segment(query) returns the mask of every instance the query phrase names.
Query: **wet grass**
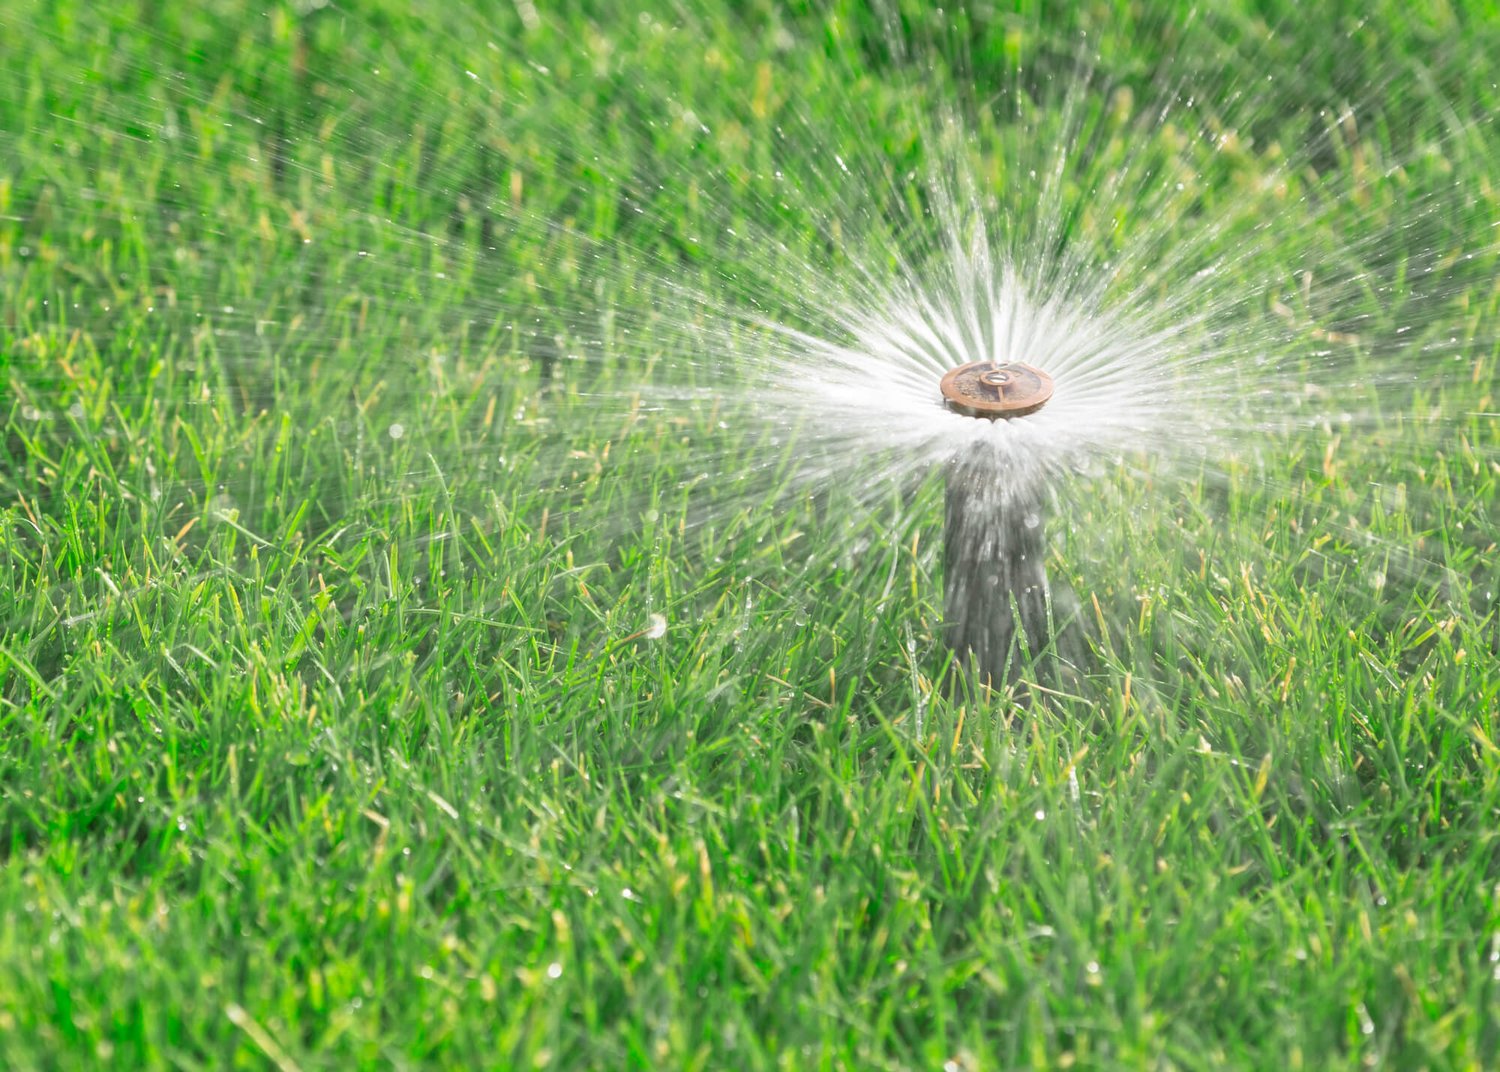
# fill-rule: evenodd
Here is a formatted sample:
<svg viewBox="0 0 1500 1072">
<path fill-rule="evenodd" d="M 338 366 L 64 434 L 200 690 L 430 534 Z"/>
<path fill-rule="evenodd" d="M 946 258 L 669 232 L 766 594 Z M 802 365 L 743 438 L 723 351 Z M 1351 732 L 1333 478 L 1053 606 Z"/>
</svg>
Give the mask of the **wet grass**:
<svg viewBox="0 0 1500 1072">
<path fill-rule="evenodd" d="M 1189 49 L 1174 6 L 1085 5 L 1056 27 L 1025 14 L 931 25 L 909 4 L 918 58 L 964 54 L 911 77 L 861 5 L 699 13 L 684 30 L 586 3 L 528 29 L 529 3 L 490 13 L 209 4 L 173 8 L 20 3 L 0 14 L 0 1060 L 6 1068 L 1485 1068 L 1500 1050 L 1500 566 L 1496 139 L 1495 18 L 1479 5 L 1322 18 L 1279 4 L 1214 17 Z M 682 334 L 651 321 L 676 279 L 732 292 L 743 234 L 772 235 L 801 251 L 828 241 L 777 194 L 776 158 L 858 140 L 896 175 L 921 156 L 922 100 L 1003 84 L 1059 108 L 1082 28 L 1098 42 L 1099 100 L 1127 103 L 1180 80 L 1231 99 L 1272 74 L 1240 150 L 1204 156 L 1200 199 L 1265 196 L 1286 230 L 1288 294 L 1266 300 L 1305 345 L 1372 373 L 1348 420 L 1253 444 L 1197 473 L 1146 476 L 1129 460 L 1060 497 L 1051 566 L 1075 669 L 1014 698 L 944 695 L 934 488 L 856 512 L 839 495 L 787 501 L 773 475 L 786 454 L 699 404 L 634 420 L 617 393 L 682 361 Z M 1371 100 L 1279 190 L 1256 190 L 1351 94 Z M 1371 292 L 1326 309 L 1297 266 L 1339 259 Z M 1333 320 L 1416 331 L 1377 354 Z M 1192 159 L 1179 131 L 1160 129 L 1163 159 Z M 1009 136 L 999 121 L 974 143 L 980 159 Z"/>
</svg>

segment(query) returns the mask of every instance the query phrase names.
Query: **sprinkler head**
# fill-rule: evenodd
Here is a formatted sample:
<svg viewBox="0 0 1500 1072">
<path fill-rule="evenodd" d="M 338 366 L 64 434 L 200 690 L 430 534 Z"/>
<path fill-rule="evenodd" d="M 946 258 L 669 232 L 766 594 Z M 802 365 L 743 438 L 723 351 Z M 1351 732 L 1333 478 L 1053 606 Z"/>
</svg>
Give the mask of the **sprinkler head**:
<svg viewBox="0 0 1500 1072">
<path fill-rule="evenodd" d="M 1010 419 L 1034 413 L 1045 405 L 1052 396 L 1055 387 L 1052 378 L 1041 370 L 1026 364 L 981 361 L 968 363 L 951 370 L 940 380 L 940 389 L 950 409 L 960 414 L 991 419 Z"/>
</svg>

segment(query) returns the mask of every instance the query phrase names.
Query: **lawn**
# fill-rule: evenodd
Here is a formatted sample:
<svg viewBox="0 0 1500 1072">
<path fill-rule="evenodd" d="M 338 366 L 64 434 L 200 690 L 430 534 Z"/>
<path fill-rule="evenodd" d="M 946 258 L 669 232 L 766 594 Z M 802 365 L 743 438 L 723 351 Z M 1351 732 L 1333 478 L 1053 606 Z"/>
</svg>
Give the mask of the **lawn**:
<svg viewBox="0 0 1500 1072">
<path fill-rule="evenodd" d="M 5 1068 L 1484 1069 L 1500 1060 L 1500 237 L 1500 12 L 1492 3 L 1232 4 L 1207 16 L 1181 3 L 986 4 L 941 15 L 922 2 L 369 4 L 11 0 L 0 12 L 0 1065 Z M 994 693 L 952 687 L 942 635 L 941 486 L 855 452 L 758 404 L 769 320 L 816 333 L 842 284 L 942 250 L 942 229 L 917 177 L 950 165 L 968 176 L 997 243 L 1042 265 L 1161 264 L 1106 295 L 1162 309 L 1213 260 L 1211 338 L 1232 340 L 1210 382 L 1247 385 L 1241 398 L 1205 398 L 1195 449 L 1152 437 L 1054 487 L 1048 555 L 1059 641 Z"/>
</svg>

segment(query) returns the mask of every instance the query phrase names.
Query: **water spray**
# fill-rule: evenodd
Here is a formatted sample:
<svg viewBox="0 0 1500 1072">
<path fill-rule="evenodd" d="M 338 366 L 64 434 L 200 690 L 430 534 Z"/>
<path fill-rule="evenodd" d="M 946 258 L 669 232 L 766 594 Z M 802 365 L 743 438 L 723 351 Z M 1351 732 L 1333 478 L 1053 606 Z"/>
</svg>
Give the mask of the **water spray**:
<svg viewBox="0 0 1500 1072">
<path fill-rule="evenodd" d="M 944 557 L 945 563 L 945 627 L 948 644 L 961 664 L 972 660 L 980 682 L 997 688 L 1015 671 L 1024 647 L 1036 653 L 1047 641 L 1047 592 L 1042 494 L 1039 482 L 1008 470 L 1014 464 L 987 446 L 970 447 L 951 460 L 946 481 Z M 1026 364 L 983 361 L 964 364 L 944 374 L 939 386 L 949 410 L 979 419 L 1012 420 L 1037 412 L 1051 399 L 1055 384 L 1045 372 Z"/>
</svg>

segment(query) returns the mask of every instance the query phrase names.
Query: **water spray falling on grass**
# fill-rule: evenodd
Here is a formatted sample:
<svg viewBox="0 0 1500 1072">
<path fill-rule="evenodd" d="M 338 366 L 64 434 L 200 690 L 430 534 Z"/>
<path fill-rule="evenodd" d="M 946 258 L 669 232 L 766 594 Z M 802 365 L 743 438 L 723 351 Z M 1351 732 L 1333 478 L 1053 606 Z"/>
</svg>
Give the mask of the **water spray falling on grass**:
<svg viewBox="0 0 1500 1072">
<path fill-rule="evenodd" d="M 947 111 L 922 129 L 926 163 L 894 183 L 914 196 L 880 201 L 879 168 L 855 156 L 853 191 L 831 201 L 839 264 L 791 256 L 780 245 L 757 294 L 786 294 L 787 319 L 705 300 L 710 324 L 748 325 L 759 332 L 748 352 L 727 335 L 708 351 L 737 355 L 746 391 L 709 387 L 702 392 L 798 433 L 802 444 L 791 480 L 797 487 L 835 486 L 858 499 L 941 472 L 945 489 L 945 615 L 949 645 L 996 685 L 1016 675 L 1022 637 L 1033 656 L 1049 645 L 1046 516 L 1060 498 L 1067 514 L 1097 495 L 1102 471 L 1170 482 L 1180 476 L 1219 482 L 1239 467 L 1260 465 L 1267 444 L 1377 432 L 1387 407 L 1465 372 L 1481 377 L 1485 361 L 1464 356 L 1459 335 L 1436 336 L 1449 312 L 1440 302 L 1471 274 L 1467 261 L 1495 262 L 1496 244 L 1484 235 L 1461 262 L 1417 243 L 1446 202 L 1437 195 L 1366 229 L 1337 231 L 1338 221 L 1367 216 L 1368 178 L 1319 173 L 1309 162 L 1347 135 L 1352 115 L 1292 156 L 1267 164 L 1240 155 L 1222 117 L 1177 95 L 1146 121 L 1098 116 L 1081 87 L 1068 95 L 1057 116 L 999 138 L 1010 186 L 988 187 L 976 175 L 970 128 Z M 952 369 L 1031 366 L 1053 386 L 1044 403 L 975 419 L 976 406 L 942 388 Z M 1225 168 L 1232 194 L 1213 200 L 1203 172 Z M 1413 268 L 1428 280 L 1427 303 L 1413 305 L 1406 280 Z M 1173 143 L 1177 125 L 1198 130 L 1198 145 Z M 1427 345 L 1414 353 L 1405 337 L 1425 329 Z M 813 157 L 808 188 L 825 189 Z"/>
<path fill-rule="evenodd" d="M 885 25 L 861 43 L 832 35 L 848 83 L 801 87 L 793 60 L 825 28 L 817 16 L 743 63 L 724 52 L 724 84 L 679 83 L 669 57 L 687 41 L 739 42 L 745 35 L 685 18 L 598 26 L 552 63 L 527 62 L 462 10 L 426 31 L 445 46 L 424 57 L 389 55 L 354 15 L 279 16 L 244 48 L 266 83 L 223 96 L 190 82 L 152 113 L 129 95 L 95 99 L 89 137 L 18 179 L 24 271 L 52 287 L 49 237 L 102 233 L 123 248 L 171 249 L 130 278 L 67 284 L 85 355 L 72 382 L 26 373 L 21 427 L 65 434 L 70 423 L 23 416 L 85 412 L 77 426 L 124 501 L 155 503 L 164 538 L 186 548 L 234 523 L 271 545 L 313 523 L 335 556 L 356 531 L 424 555 L 423 577 L 461 574 L 463 535 L 453 516 L 534 517 L 538 544 L 561 540 L 625 602 L 632 573 L 614 557 L 648 511 L 672 510 L 679 557 L 695 570 L 725 563 L 789 590 L 899 532 L 938 532 L 934 473 L 945 485 L 949 566 L 943 588 L 951 644 L 1005 678 L 1017 619 L 1032 653 L 1045 646 L 1046 559 L 1067 585 L 1092 575 L 1117 589 L 1128 614 L 1117 521 L 1092 520 L 1093 505 L 1140 481 L 1144 544 L 1177 539 L 1170 487 L 1225 487 L 1287 443 L 1378 433 L 1423 385 L 1483 380 L 1482 349 L 1495 333 L 1490 313 L 1448 308 L 1496 258 L 1483 207 L 1441 186 L 1434 154 L 1467 144 L 1476 127 L 1462 120 L 1375 161 L 1355 134 L 1364 101 L 1301 127 L 1260 83 L 1267 65 L 1255 48 L 1205 73 L 1190 36 L 1167 47 L 1148 81 L 1115 71 L 1087 34 L 1050 56 L 987 62 L 984 76 Z M 942 377 L 974 362 L 1035 367 L 1055 383 L 1046 407 L 1012 420 L 981 420 L 945 406 Z M 45 362 L 71 345 L 39 283 L 15 302 L 27 359 Z M 164 453 L 142 429 L 206 414 L 244 433 Z M 920 598 L 892 610 L 894 561 L 872 568 L 870 615 L 921 617 Z M 455 506 L 424 530 L 404 516 L 441 471 Z M 814 490 L 832 503 L 799 533 L 775 531 L 779 511 Z M 842 516 L 901 495 L 900 515 L 860 527 Z M 85 192 L 55 186 L 75 149 L 93 170 Z M 55 512 L 66 484 L 42 474 L 26 501 Z M 953 517 L 1007 517 L 1007 537 L 979 526 L 967 540 Z M 1360 518 L 1328 512 L 1307 522 L 1341 533 L 1361 528 Z M 1368 92 L 1375 123 L 1392 73 Z M 1434 400 L 1428 422 L 1452 428 L 1454 416 Z M 287 523 L 310 479 L 304 522 Z M 951 568 L 1001 558 L 1026 567 Z M 1483 463 L 1495 446 L 1478 435 L 1471 449 Z M 929 538 L 910 555 L 930 571 Z"/>
</svg>

